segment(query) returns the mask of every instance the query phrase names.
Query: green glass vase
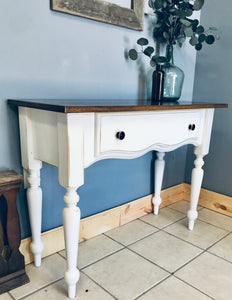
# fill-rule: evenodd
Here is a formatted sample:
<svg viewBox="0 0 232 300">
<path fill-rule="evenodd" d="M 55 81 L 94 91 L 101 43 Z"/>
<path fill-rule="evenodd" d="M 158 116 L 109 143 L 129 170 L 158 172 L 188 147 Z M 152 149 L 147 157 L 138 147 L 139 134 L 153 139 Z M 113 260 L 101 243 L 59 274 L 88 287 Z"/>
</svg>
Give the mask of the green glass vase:
<svg viewBox="0 0 232 300">
<path fill-rule="evenodd" d="M 174 64 L 173 53 L 173 45 L 167 45 L 166 50 L 166 55 L 167 61 L 168 62 L 163 65 L 163 69 L 165 73 L 164 85 L 163 100 L 163 101 L 168 102 L 177 101 L 181 96 L 182 89 L 184 80 L 184 72 L 178 67 Z"/>
</svg>

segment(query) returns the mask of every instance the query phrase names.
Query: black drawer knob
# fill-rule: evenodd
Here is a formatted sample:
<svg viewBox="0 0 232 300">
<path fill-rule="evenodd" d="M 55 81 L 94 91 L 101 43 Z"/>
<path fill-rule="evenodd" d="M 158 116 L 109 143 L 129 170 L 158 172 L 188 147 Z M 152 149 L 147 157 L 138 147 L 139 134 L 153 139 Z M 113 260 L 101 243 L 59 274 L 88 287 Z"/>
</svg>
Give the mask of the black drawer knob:
<svg viewBox="0 0 232 300">
<path fill-rule="evenodd" d="M 190 124 L 188 128 L 190 130 L 194 131 L 196 127 L 196 125 L 194 124 Z"/>
<path fill-rule="evenodd" d="M 120 131 L 116 133 L 116 138 L 120 140 L 123 140 L 125 137 L 125 132 L 124 131 Z"/>
</svg>

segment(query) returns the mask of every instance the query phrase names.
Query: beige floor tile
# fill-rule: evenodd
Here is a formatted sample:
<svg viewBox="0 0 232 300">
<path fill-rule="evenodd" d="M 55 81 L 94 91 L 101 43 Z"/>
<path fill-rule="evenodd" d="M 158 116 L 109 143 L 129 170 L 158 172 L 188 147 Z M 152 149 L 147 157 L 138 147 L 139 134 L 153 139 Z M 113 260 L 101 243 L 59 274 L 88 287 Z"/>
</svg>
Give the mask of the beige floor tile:
<svg viewBox="0 0 232 300">
<path fill-rule="evenodd" d="M 232 300 L 232 286 L 231 282 L 232 274 L 232 265 L 228 262 L 211 254 L 205 252 L 197 258 L 177 272 L 175 275 L 198 289 L 208 295 L 215 299 L 220 300 Z"/>
<path fill-rule="evenodd" d="M 123 247 L 122 245 L 121 245 L 109 238 L 104 235 L 100 235 L 79 244 L 78 256 L 78 260 L 77 264 L 78 268 L 82 268 L 106 256 L 115 252 Z M 60 254 L 65 257 L 66 257 L 65 251 L 61 251 Z"/>
<path fill-rule="evenodd" d="M 170 272 L 173 272 L 195 257 L 202 252 L 202 250 L 183 241 L 165 232 L 160 231 L 136 243 L 131 245 L 129 248 L 163 268 Z"/>
<path fill-rule="evenodd" d="M 204 208 L 199 212 L 198 217 L 198 219 L 202 220 L 211 224 L 219 227 L 226 230 L 231 231 L 232 231 L 232 217 L 226 216 L 224 215 L 213 211 L 205 208 Z"/>
<path fill-rule="evenodd" d="M 140 239 L 156 231 L 159 230 L 137 219 L 122 226 L 115 229 L 109 231 L 104 234 L 108 236 L 124 245 L 128 245 L 139 240 Z"/>
<path fill-rule="evenodd" d="M 2 294 L 0 296 L 0 300 L 12 300 L 12 297 L 7 293 Z"/>
<path fill-rule="evenodd" d="M 213 246 L 208 250 L 208 252 L 213 253 L 223 258 L 232 262 L 232 234 L 229 235 Z"/>
<path fill-rule="evenodd" d="M 30 283 L 27 284 L 10 291 L 10 293 L 13 297 L 17 299 L 27 295 L 57 280 L 62 278 L 64 276 L 65 266 L 65 259 L 63 259 L 59 254 L 55 254 L 50 256 L 43 259 L 41 267 L 37 268 L 32 264 L 27 265 L 26 268 L 26 272 L 30 279 Z"/>
<path fill-rule="evenodd" d="M 168 273 L 127 249 L 124 249 L 90 266 L 83 270 L 83 271 L 92 278 L 105 289 L 118 299 L 123 300 L 133 299 L 141 294 L 145 291 L 153 286 L 168 276 Z"/>
<path fill-rule="evenodd" d="M 77 285 L 77 290 L 76 297 L 73 299 L 84 300 L 111 300 L 115 299 L 111 296 L 105 291 L 85 275 L 82 272 L 80 275 L 80 279 Z M 61 280 L 57 282 L 23 299 L 32 300 L 44 299 L 55 300 L 60 300 L 69 299 L 67 296 L 67 286 L 64 280 Z"/>
<path fill-rule="evenodd" d="M 182 281 L 172 276 L 167 279 L 161 283 L 139 298 L 137 299 L 140 300 L 192 300 L 207 300 L 212 299 L 188 285 Z"/>
<path fill-rule="evenodd" d="M 183 213 L 186 215 L 187 215 L 187 213 L 190 207 L 190 202 L 185 200 L 180 200 L 182 201 L 179 201 L 175 203 L 168 206 L 170 208 L 174 209 Z M 197 209 L 198 211 L 202 209 L 204 207 L 198 206 Z"/>
<path fill-rule="evenodd" d="M 160 229 L 173 223 L 185 217 L 187 215 L 185 215 L 180 212 L 174 210 L 167 207 L 160 209 L 159 214 L 160 215 L 155 215 L 152 213 L 140 218 L 142 220 L 145 222 L 150 224 Z"/>
<path fill-rule="evenodd" d="M 185 219 L 171 225 L 164 229 L 165 231 L 170 233 L 178 237 L 195 245 L 204 249 L 208 248 L 210 246 L 227 234 L 228 232 L 224 230 L 199 220 L 196 220 L 194 228 L 192 231 L 188 230 L 187 225 L 187 218 L 185 218 Z"/>
</svg>

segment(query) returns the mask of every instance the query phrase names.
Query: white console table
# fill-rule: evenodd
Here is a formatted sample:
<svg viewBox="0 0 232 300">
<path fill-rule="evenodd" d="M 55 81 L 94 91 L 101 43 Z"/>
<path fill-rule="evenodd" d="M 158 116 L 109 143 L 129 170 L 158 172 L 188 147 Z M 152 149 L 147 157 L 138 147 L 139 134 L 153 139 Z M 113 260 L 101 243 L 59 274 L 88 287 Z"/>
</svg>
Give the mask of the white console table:
<svg viewBox="0 0 232 300">
<path fill-rule="evenodd" d="M 197 206 L 203 175 L 202 167 L 204 163 L 203 157 L 208 153 L 214 112 L 214 108 L 227 107 L 227 104 L 195 104 L 183 103 L 156 105 L 131 105 L 121 101 L 84 101 L 66 100 L 34 101 L 8 100 L 9 104 L 19 106 L 19 114 L 22 160 L 22 164 L 25 171 L 25 182 L 27 189 L 27 196 L 32 236 L 31 250 L 34 255 L 35 265 L 40 266 L 43 247 L 41 240 L 41 222 L 42 192 L 40 186 L 40 171 L 43 161 L 57 167 L 59 171 L 59 183 L 67 190 L 64 199 L 66 206 L 63 211 L 63 220 L 67 261 L 67 268 L 65 274 L 65 280 L 68 285 L 68 294 L 71 299 L 76 295 L 76 284 L 79 279 L 79 271 L 76 267 L 77 261 L 80 214 L 80 209 L 76 206 L 79 198 L 76 192 L 77 188 L 84 184 L 84 169 L 95 162 L 107 158 L 121 158 L 128 159 L 140 156 L 151 150 L 157 150 L 157 158 L 155 162 L 155 194 L 153 199 L 154 207 L 154 213 L 157 214 L 161 200 L 160 195 L 165 163 L 164 159 L 165 153 L 187 144 L 193 144 L 195 148 L 195 166 L 192 172 L 191 195 L 191 201 L 188 213 L 188 226 L 191 231 L 194 226 L 194 222 L 197 217 Z"/>
</svg>

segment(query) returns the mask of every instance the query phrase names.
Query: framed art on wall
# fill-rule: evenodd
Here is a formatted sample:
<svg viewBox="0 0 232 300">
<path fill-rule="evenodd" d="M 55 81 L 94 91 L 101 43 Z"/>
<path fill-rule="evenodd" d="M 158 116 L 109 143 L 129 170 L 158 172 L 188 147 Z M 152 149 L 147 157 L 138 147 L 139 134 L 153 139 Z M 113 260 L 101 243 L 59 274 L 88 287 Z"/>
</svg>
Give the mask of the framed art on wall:
<svg viewBox="0 0 232 300">
<path fill-rule="evenodd" d="M 115 3 L 122 3 L 122 1 L 116 0 L 111 1 L 93 0 L 51 0 L 51 9 L 55 11 L 61 12 L 91 19 L 107 23 L 132 29 L 141 31 L 143 30 L 144 16 L 144 0 L 129 0 L 129 7 L 125 7 Z"/>
</svg>

